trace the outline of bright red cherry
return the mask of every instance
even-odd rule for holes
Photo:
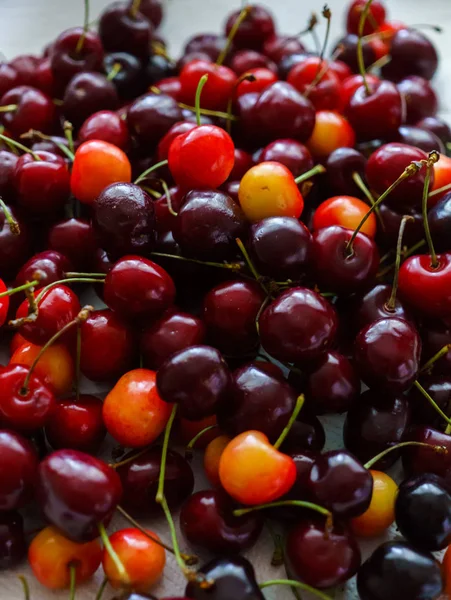
[[[78,139],[82,142],[95,139],[107,142],[114,145],[123,150],[127,150],[129,143],[129,135],[126,123],[117,113],[109,110],[102,110],[93,114],[86,119],[80,129],[78,135]]]
[[[313,228],[316,230],[334,225],[339,225],[348,229],[354,230],[359,224],[368,211],[368,205],[357,198],[350,196],[336,196],[326,200],[319,205],[315,211],[313,219]],[[376,233],[377,221],[373,212],[359,231],[374,239]]]
[[[51,98],[46,94],[35,88],[24,85],[13,88],[5,93],[0,100],[0,106],[17,106],[13,110],[1,113],[1,122],[13,135],[18,136],[29,131],[31,129],[35,129],[44,133],[49,133],[52,127],[55,116],[55,107]]]
[[[352,74],[344,79],[342,83],[341,92],[344,107],[346,107],[354,94],[358,88],[362,86],[364,80],[361,74]],[[371,73],[367,73],[365,77],[368,84],[376,86],[380,82],[380,78],[375,75]]]
[[[180,73],[181,93],[181,99],[186,103],[192,106],[195,102],[196,93],[200,79],[205,75],[208,75],[208,80],[203,89],[201,103],[202,107],[214,110],[226,109],[229,99],[233,94],[237,78],[234,72],[227,67],[201,60],[194,60],[183,67]]]
[[[369,11],[364,26],[363,35],[368,35],[372,33],[385,22],[386,11],[382,1],[376,0],[370,5]],[[348,33],[359,34],[359,26],[362,13],[367,3],[367,0],[353,0],[348,9],[346,26]]]
[[[261,50],[264,43],[274,35],[275,31],[274,19],[270,12],[264,7],[259,4],[249,5],[249,11],[245,18],[240,24],[233,40],[236,47],[241,48],[249,48],[257,50]],[[236,10],[229,15],[225,27],[225,35],[229,36],[232,29],[241,14],[242,10]]]
[[[295,65],[290,71],[287,78],[288,83],[289,83],[310,100],[317,110],[332,110],[340,111],[343,106],[340,81],[333,71],[329,69],[326,61],[322,61],[319,57],[311,56]]]
[[[245,78],[238,85],[236,89],[236,98],[246,93],[258,92],[259,93],[263,91],[267,86],[277,81],[278,79],[276,74],[268,68],[253,68],[246,71],[245,75],[250,76],[255,80],[250,81]]]

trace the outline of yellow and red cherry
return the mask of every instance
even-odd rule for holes
[[[326,110],[321,110],[316,113],[316,122],[312,133],[306,144],[313,156],[318,159],[325,159],[338,148],[347,147],[353,148],[355,144],[356,138],[354,130],[348,121],[338,112]]]
[[[210,441],[204,452],[203,464],[206,476],[211,485],[215,487],[221,487],[221,482],[219,474],[219,468],[222,455],[227,446],[231,442],[231,438],[226,435],[221,435]]]
[[[367,510],[361,515],[350,520],[350,528],[355,535],[365,538],[371,538],[381,536],[392,525],[395,520],[395,504],[398,488],[396,482],[387,474],[381,471],[370,470],[373,480],[373,490],[370,504]]]
[[[326,200],[319,205],[314,213],[313,222],[313,229],[316,230],[335,225],[339,225],[347,229],[355,230],[369,210],[369,206],[360,199],[350,196],[335,196]],[[360,231],[369,237],[374,238],[377,230],[376,214],[372,213],[361,228]]]

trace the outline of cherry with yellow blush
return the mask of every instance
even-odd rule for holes
[[[338,112],[326,110],[321,110],[316,113],[316,122],[312,133],[306,144],[313,156],[318,159],[325,159],[334,151],[339,148],[346,147],[355,147],[356,137],[354,130],[348,121]]]
[[[315,211],[313,219],[313,229],[318,230],[322,228],[338,225],[354,231],[368,211],[368,205],[356,197],[343,195],[331,197],[320,204]],[[376,216],[372,212],[359,231],[371,238],[375,237],[377,227]]]

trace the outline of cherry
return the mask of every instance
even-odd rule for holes
[[[451,436],[427,426],[416,426],[405,436],[408,440],[430,445],[431,449],[423,446],[409,447],[403,449],[402,454],[403,465],[406,472],[410,475],[426,473],[436,474],[440,476],[446,476],[451,467]],[[438,453],[433,447],[442,446],[448,450],[444,453]]]
[[[291,454],[295,461],[295,454],[301,454],[305,451],[318,452],[322,450],[325,444],[325,432],[321,423],[317,417],[307,412],[302,411],[292,426],[286,438],[281,447],[283,451]]]
[[[84,71],[101,71],[104,54],[101,42],[97,34],[89,30],[85,30],[81,27],[75,27],[63,31],[54,42],[50,56],[50,62],[52,73],[57,84],[62,92],[73,76]],[[80,44],[80,38],[83,38],[83,45]]]
[[[31,542],[28,553],[28,559],[33,573],[39,582],[46,587],[53,590],[70,588],[73,569],[75,577],[75,583],[80,584],[89,579],[99,567],[102,555],[100,544],[95,540],[85,543],[76,543],[66,538],[52,525],[41,530]]]
[[[398,129],[397,141],[412,146],[419,148],[427,153],[434,151],[444,152],[444,146],[440,139],[434,134],[424,129],[414,126],[403,125]]]
[[[386,532],[386,530],[395,522],[395,502],[398,491],[398,487],[393,479],[385,473],[380,471],[370,470],[373,480],[373,490],[371,502],[369,507],[361,516],[353,518],[350,522],[350,527],[353,533],[359,537],[368,538],[378,537]]]
[[[205,474],[210,484],[215,488],[222,489],[219,473],[220,460],[225,449],[231,440],[229,436],[225,435],[221,435],[216,437],[209,442],[205,449],[203,464]],[[206,436],[204,435],[201,440]]]
[[[379,254],[377,244],[363,233],[358,232],[352,243],[352,251],[349,250],[350,241],[354,234],[351,230],[335,225],[321,229],[313,233],[312,250],[312,260],[318,284],[329,291],[341,294],[347,294],[364,290],[374,282],[379,265]]]
[[[379,213],[384,226],[383,235],[380,230],[379,243],[385,243],[386,247],[392,247],[396,245],[400,227],[403,216],[400,212],[397,212],[396,207],[389,206],[383,203],[379,208]],[[424,227],[421,213],[417,207],[412,208],[402,207],[403,213],[412,217],[414,221],[408,220],[406,224],[403,240],[406,245],[413,245],[420,242],[423,238],[424,234]]]
[[[111,80],[116,88],[118,94],[121,99],[126,100],[133,99],[146,91],[146,82],[143,76],[143,66],[140,60],[131,54],[124,52],[113,52],[105,55],[103,63],[104,69],[106,73],[111,73],[115,68],[114,75]],[[120,69],[116,72],[116,65],[120,65]]]
[[[202,77],[207,75],[208,79],[202,93],[202,107],[213,110],[217,110],[226,109],[229,99],[234,92],[237,79],[236,75],[230,68],[220,65],[214,64],[205,60],[193,60],[185,65],[182,69],[179,76],[181,87],[181,100],[187,104],[194,105],[197,88]]]
[[[15,285],[19,286],[24,284],[28,281],[34,281],[34,275],[38,275],[38,282],[34,288],[37,289],[44,287],[51,283],[58,281],[65,278],[65,273],[70,270],[71,266],[67,258],[59,252],[52,250],[47,250],[31,257],[22,267],[18,273],[15,280]]]
[[[0,100],[0,105],[5,106],[13,105],[17,108],[1,113],[1,122],[11,134],[18,136],[29,131],[31,129],[35,129],[45,133],[49,132],[53,124],[55,113],[54,105],[51,98],[41,91],[29,86],[18,86],[10,90],[3,95]]]
[[[333,193],[339,195],[347,195],[360,197],[362,192],[355,182],[355,173],[363,179],[365,171],[366,159],[360,152],[352,148],[343,147],[335,150],[328,156],[326,164],[326,174],[328,183]]]
[[[352,72],[355,73],[359,72],[358,56],[357,50],[359,37],[355,34],[349,33],[339,40],[333,51],[334,60],[339,60],[349,66]],[[364,65],[366,69],[377,60],[374,48],[370,42],[366,41],[363,41],[362,46]]]
[[[432,600],[441,594],[443,587],[442,576],[439,563],[429,553],[421,552],[405,542],[394,541],[385,543],[378,547],[370,557],[360,568],[357,577],[357,587],[359,595],[362,600],[395,600],[400,597],[411,598],[424,598],[424,600]]]
[[[234,554],[252,547],[258,539],[262,529],[263,521],[260,515],[253,513],[239,517],[233,516],[234,503],[221,491],[206,490],[195,493],[183,505],[180,516],[180,525],[182,533],[189,543],[196,547],[219,554]]]
[[[139,10],[153,25],[156,29],[160,26],[163,19],[163,6],[161,0],[141,0],[139,6]]]
[[[173,141],[180,135],[196,129],[196,124],[191,122],[185,121],[181,121],[174,124],[159,142],[157,150],[158,154],[158,160],[163,161],[168,159],[169,149]]]
[[[27,547],[23,527],[23,519],[19,513],[10,511],[12,512],[4,512],[0,513],[0,569],[4,569],[13,568],[21,562],[26,555],[27,551]]]
[[[289,362],[300,363],[318,358],[333,344],[336,335],[338,322],[334,308],[317,293],[309,289],[301,287],[295,287],[283,293],[266,308],[262,314],[259,321],[262,347],[276,359]]]
[[[0,429],[0,447],[2,455],[2,460],[0,466],[1,475],[0,480],[0,511],[9,511],[21,508],[27,504],[33,499],[37,477],[38,459],[36,452],[32,444],[25,438],[11,430],[5,429]]]
[[[70,218],[55,223],[50,229],[48,235],[48,248],[60,253],[68,258],[71,264],[77,269],[83,270],[92,266],[93,262],[93,256],[96,250],[97,246],[91,222],[89,220],[81,218]]]
[[[85,453],[74,450],[63,449],[56,451],[48,456],[39,464],[39,478],[38,497],[41,509],[49,522],[57,527],[72,541],[83,542],[95,539],[98,535],[98,525],[108,521],[120,500],[122,493],[121,481],[115,471],[104,462]]]
[[[95,72],[85,71],[74,76],[68,84],[65,90],[63,102],[63,111],[65,116],[76,127],[81,126],[85,120],[93,114],[100,110],[112,110],[118,107],[118,98],[115,85],[103,75]]]
[[[434,183],[431,189],[435,192],[435,195],[428,199],[428,205],[433,205],[446,194],[448,190],[448,186],[451,181],[451,158],[442,155],[439,162],[434,164]],[[445,190],[440,192],[439,190],[446,185]]]
[[[421,332],[423,347],[423,359],[429,360],[446,345],[451,343],[451,332],[448,326],[439,320],[424,322]],[[449,372],[449,366],[451,358],[451,353],[449,352],[433,364],[433,375],[447,375]]]
[[[18,272],[28,259],[31,253],[31,235],[28,227],[17,214],[19,214],[16,208],[5,205],[11,216],[17,222],[20,232],[18,236],[13,232],[7,221],[4,210],[0,211],[0,271],[3,277],[8,280],[14,279]]]
[[[216,34],[204,33],[206,34],[198,34],[189,39],[185,45],[183,53],[185,55],[193,53],[200,52],[207,54],[212,62],[216,61],[225,47],[226,43],[226,37]]]
[[[328,110],[340,110],[342,106],[341,86],[340,81],[333,71],[328,69],[326,62],[315,56],[311,56],[293,66],[287,77],[287,81],[297,90],[311,101],[317,111]],[[322,77],[318,79],[320,73],[323,73]]]
[[[128,183],[131,179],[131,165],[125,153],[117,147],[110,143],[98,140],[90,140],[80,145],[76,152],[73,164],[71,178],[71,192],[81,203],[92,204],[105,187],[113,183],[120,182]]]
[[[350,196],[335,196],[326,200],[319,205],[315,211],[313,219],[313,228],[317,230],[335,225],[339,225],[347,229],[355,229],[368,211],[368,205],[357,198]],[[360,231],[369,237],[374,239],[376,232],[376,217],[373,212],[360,229]]]
[[[4,150],[0,150],[0,193],[4,201],[7,202],[14,200],[16,193],[14,187],[14,173],[18,158],[18,157],[10,151]]]
[[[271,442],[275,442],[287,425],[295,407],[296,401],[296,393],[285,381],[281,380],[262,370],[257,363],[250,363],[234,371],[232,383],[226,399],[219,406],[217,413],[218,423],[221,430],[233,437],[245,432],[253,428],[265,434]]]
[[[211,190],[193,190],[186,194],[184,203],[178,214],[173,231],[175,241],[179,244],[184,256],[188,256],[203,260],[225,260],[235,256],[237,250],[236,239],[245,237],[247,226],[243,212],[231,198],[222,192]]]
[[[156,385],[156,373],[146,369],[135,369],[122,376],[106,397],[103,406],[103,420],[108,431],[117,442],[126,447],[143,447],[155,441],[165,428],[171,413],[171,406],[162,400],[158,393]]]
[[[417,123],[416,122],[416,126],[424,129],[431,132],[437,136],[444,144],[451,142],[451,131],[449,125],[444,121],[440,118],[436,116],[426,116]]]
[[[275,37],[276,47],[282,49],[282,56],[277,65],[277,70],[280,80],[286,80],[291,69],[297,64],[304,61],[311,54],[306,51],[304,47],[301,49],[293,47],[294,52],[292,54],[289,50],[286,53],[284,49],[285,48],[284,41],[288,47],[294,42],[295,45],[299,42],[290,36],[283,36],[280,38]]]
[[[401,80],[397,85],[398,89],[401,93],[405,100],[406,106],[406,119],[407,123],[415,124],[418,121],[426,117],[434,116],[438,109],[438,100],[434,90],[428,80],[417,75],[412,75]]]
[[[161,514],[161,506],[155,502],[160,472],[162,452],[161,447],[156,446],[133,458],[133,453],[126,454],[122,460],[125,464],[117,466],[117,472],[121,479],[124,491],[122,506],[134,516],[145,517]],[[194,478],[192,470],[188,462],[178,453],[170,450],[167,455],[164,484],[165,495],[168,505],[172,509],[176,509],[191,495],[194,485]]]
[[[346,119],[341,115],[333,111],[325,110],[321,110],[316,113],[316,120],[314,129],[311,136],[307,142],[307,146],[316,159],[325,159],[333,152],[341,147],[353,147],[355,144],[355,132]]]
[[[127,123],[131,134],[135,136],[140,144],[146,146],[152,146],[157,144],[176,122],[183,120],[182,112],[177,103],[174,99],[166,94],[157,94],[149,93],[138,98],[127,108]]]
[[[382,68],[382,73],[385,78],[397,81],[411,75],[417,75],[429,80],[433,77],[437,69],[438,63],[438,59],[436,50],[432,43],[417,29],[409,29],[405,28],[400,30],[395,33],[391,41],[390,52],[391,59],[389,63]]]
[[[359,400],[349,410],[344,424],[343,437],[346,448],[360,460],[366,462],[383,451],[402,442],[407,433],[410,423],[411,413],[408,401],[401,395],[395,397],[381,398],[379,393],[368,390],[362,394]],[[375,464],[377,468],[384,470],[393,465],[400,456],[399,452],[390,452]]]
[[[265,8],[260,5],[250,5],[246,16],[243,21],[239,23],[238,29],[233,39],[234,45],[239,48],[247,48],[257,50],[261,50],[265,41],[272,37],[275,32],[275,27],[273,18],[270,12]],[[233,27],[242,13],[240,9],[230,14],[225,25],[225,35],[229,36]]]
[[[151,85],[156,83],[163,79],[169,78],[176,75],[176,71],[174,62],[166,57],[158,54],[152,54],[149,58],[145,68],[145,72],[149,84]]]
[[[12,65],[2,62],[0,65],[0,95],[2,96],[8,91],[13,88],[18,86],[20,80],[18,72]]]
[[[89,453],[95,453],[99,448],[105,436],[106,432],[102,417],[102,401],[97,397],[90,395],[81,395],[75,399],[62,400],[56,403],[52,412],[45,425],[45,432],[46,438],[51,447],[55,450],[65,448],[83,451]]]
[[[385,6],[377,0],[371,4],[363,27],[363,35],[368,35],[372,33],[380,26],[384,24],[386,15]],[[360,21],[362,17],[362,13],[367,3],[366,0],[354,0],[350,5],[348,9],[346,27],[348,33],[357,34],[359,33],[359,29]]]
[[[150,44],[152,37],[153,27],[150,22],[143,14],[138,11],[131,13],[130,7],[126,3],[116,2],[107,7],[100,16],[99,25],[99,34],[103,47],[106,52],[126,52],[141,58],[148,58],[150,51]]]
[[[449,242],[449,237],[451,201],[451,194],[447,192],[432,208],[428,214],[428,220],[435,247],[440,251],[446,251],[451,249],[451,246]]]
[[[378,86],[380,82],[380,78],[375,75],[371,73],[365,73],[365,80],[363,78],[361,74],[352,74],[344,79],[341,88],[341,94],[343,105],[346,108],[349,102],[356,91],[359,88],[363,85],[365,81],[370,85]]]
[[[423,388],[434,401],[437,406],[447,415],[451,412],[451,382],[448,376],[434,375],[423,376],[420,381]],[[439,429],[443,426],[444,421],[432,405],[427,402],[423,394],[416,388],[412,388],[409,394],[409,399],[411,403],[414,420],[417,424],[430,425]]]
[[[312,157],[306,146],[295,140],[291,139],[278,139],[266,146],[262,151],[259,157],[259,162],[263,162],[274,161],[282,164],[288,168],[292,173],[295,178],[301,175],[312,169],[314,165]],[[239,179],[246,173],[243,173]],[[249,165],[249,168],[253,165]]]
[[[332,587],[344,582],[355,574],[360,566],[361,558],[359,546],[346,527],[336,523],[331,530],[327,531],[323,522],[318,520],[305,519],[292,528],[288,535],[286,543],[286,555],[290,571],[298,578],[308,584],[320,589]]]
[[[230,67],[239,77],[251,69],[260,68],[268,69],[277,74],[277,67],[273,60],[266,55],[256,51],[248,49],[243,49],[235,52],[230,60]],[[2,65],[0,65],[0,85],[1,83],[1,73]]]
[[[246,93],[261,92],[269,85],[279,80],[278,79],[277,75],[269,69],[265,68],[252,68],[247,71],[246,76],[236,87],[236,98]]]
[[[233,181],[231,182],[239,181],[252,166],[254,166],[254,161],[252,156],[247,152],[238,148],[234,148],[234,164],[227,181]]]

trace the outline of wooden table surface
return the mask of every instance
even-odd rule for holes
[[[83,0],[0,0],[0,51],[8,59],[22,53],[39,53],[43,46],[65,29],[83,23]],[[390,17],[411,24],[429,23],[439,25],[445,30],[442,34],[428,32],[439,50],[441,57],[440,70],[434,83],[439,94],[441,113],[451,121],[451,87],[447,78],[451,76],[451,0],[386,0]],[[231,3],[226,0],[166,0],[166,17],[161,31],[170,41],[170,53],[177,57],[187,37],[200,32],[217,32],[221,30],[226,14],[239,6],[240,2]],[[312,11],[320,13],[323,5],[321,1],[309,0],[281,0],[265,4],[272,5],[281,32],[294,33],[302,29]],[[13,572],[0,573],[0,600],[22,600],[23,596],[16,574],[27,574],[32,590],[32,600],[67,600],[67,592],[49,592],[36,582],[25,566]],[[268,537],[264,536],[262,541],[248,554],[256,568],[259,582],[284,575],[283,571],[278,571],[268,566],[272,548]],[[169,557],[163,581],[153,592],[159,596],[183,595],[183,581],[172,559]],[[347,3],[343,0],[330,0],[328,4],[333,12],[331,42],[338,38],[343,30],[343,12]],[[341,420],[333,417],[326,419],[328,447],[341,446]],[[99,572],[93,582],[77,590],[76,600],[93,600],[103,575]],[[335,598],[354,600],[356,596],[352,582],[342,590],[337,591]],[[287,600],[292,597],[290,590],[265,591],[268,599]],[[91,0],[91,20],[95,19],[102,9],[108,4],[107,0]],[[159,521],[147,524],[164,538],[168,539],[166,523]],[[103,598],[108,600],[115,594],[108,588]],[[114,524],[118,527],[125,526],[124,522]]]

